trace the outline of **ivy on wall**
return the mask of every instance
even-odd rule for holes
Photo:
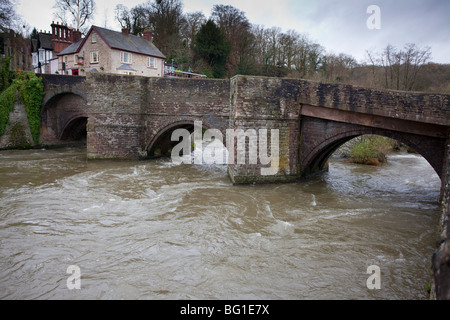
[[[0,136],[4,135],[6,125],[9,121],[9,115],[11,111],[12,113],[14,106],[14,102],[16,101],[17,91],[17,86],[11,85],[5,90],[0,94]]]
[[[39,142],[41,116],[40,115],[40,110],[44,94],[44,88],[42,79],[37,77],[33,72],[23,72],[19,71],[9,87],[0,94],[0,137],[5,133],[5,128],[9,121],[9,113],[13,111],[14,107],[14,103],[18,99],[25,104],[27,115],[32,136],[35,143]]]

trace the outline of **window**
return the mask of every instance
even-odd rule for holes
[[[121,63],[131,64],[132,62],[132,54],[127,52],[121,52]]]
[[[96,52],[91,52],[90,57],[90,62],[93,63],[99,63],[99,55],[98,51],[94,51]]]
[[[97,41],[97,34],[94,32],[92,35],[92,43],[96,43]]]
[[[148,57],[147,60],[147,67],[152,68],[156,68],[156,59],[152,57]]]

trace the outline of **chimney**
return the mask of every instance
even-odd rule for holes
[[[130,30],[127,28],[122,28],[122,33],[126,35],[129,35],[130,34]]]
[[[72,37],[72,42],[74,43],[78,41],[82,38],[82,33],[78,30],[72,29],[72,30],[71,34],[73,38]]]
[[[147,39],[150,42],[152,42],[153,34],[151,30],[149,29],[145,29],[143,33],[143,38]]]

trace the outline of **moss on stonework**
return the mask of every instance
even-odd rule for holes
[[[26,132],[26,128],[23,124],[19,123],[15,123],[11,128],[10,133],[10,138],[9,143],[16,148],[21,149],[27,149],[31,148],[31,145],[27,138]]]
[[[0,94],[0,136],[4,135],[6,126],[9,122],[9,114],[14,110],[14,102],[16,102],[18,97],[20,101],[24,103],[26,108],[27,116],[33,140],[37,144],[39,140],[41,120],[40,114],[42,102],[44,95],[44,88],[42,79],[37,77],[33,72],[21,72],[18,73],[10,86]]]

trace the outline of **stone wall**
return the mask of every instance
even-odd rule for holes
[[[271,175],[261,175],[261,169],[271,167],[262,163],[258,152],[258,160],[256,164],[252,164],[248,156],[249,150],[245,150],[246,156],[245,164],[238,163],[239,151],[235,148],[236,159],[234,163],[229,165],[229,173],[233,182],[237,184],[250,183],[283,182],[294,181],[298,176],[298,148],[300,132],[299,122],[300,106],[297,100],[296,81],[289,81],[277,78],[264,78],[239,76],[231,79],[231,110],[229,128],[236,130],[241,130],[245,133],[249,130],[255,130],[258,137],[258,143],[261,138],[258,129],[267,129],[269,133],[273,130],[278,130],[279,138],[279,162],[271,165],[278,165],[278,173]],[[271,135],[267,135],[268,147],[267,155],[271,155],[272,151],[270,147]]]
[[[193,123],[197,120],[202,122],[203,127],[208,129],[212,128],[217,129],[223,132],[228,126],[228,122],[230,110],[230,104],[229,100],[230,92],[230,85],[229,80],[197,79],[159,78],[149,78],[146,89],[145,104],[145,121],[147,128],[146,137],[146,149],[150,150],[156,141],[157,137],[163,132],[170,129],[174,124]]]
[[[87,136],[87,146],[88,158],[93,159],[138,159],[140,154],[145,148],[143,139],[144,127],[143,117],[144,101],[143,97],[147,82],[146,78],[138,77],[103,75],[92,73],[87,77],[87,103],[88,113]]]
[[[450,134],[447,141],[447,146],[446,155],[447,153],[446,164],[444,167],[443,181],[442,214],[439,239],[440,243],[438,248],[432,259],[433,265],[433,276],[435,291],[435,298],[441,300],[450,300],[450,229],[449,225],[450,215]]]
[[[43,101],[43,107],[51,100],[56,96],[66,93],[71,93],[79,96],[86,100],[86,77],[76,76],[68,76],[45,74],[40,75],[43,81],[45,91],[45,95]]]
[[[26,111],[26,107],[20,102],[15,102],[13,111],[9,114],[9,122],[5,128],[5,132],[0,138],[0,149],[16,149],[27,148],[33,146],[34,144],[30,129]]]

